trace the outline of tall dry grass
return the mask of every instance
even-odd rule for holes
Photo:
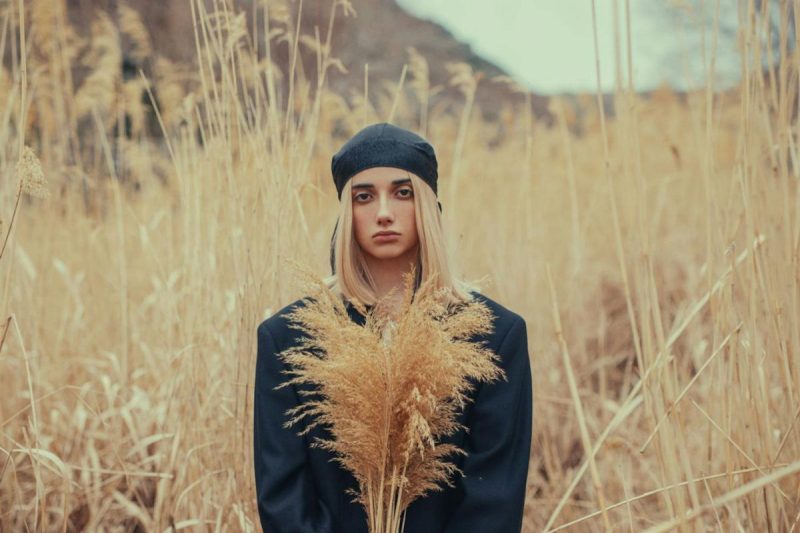
[[[330,154],[361,125],[390,117],[403,126],[425,129],[440,158],[445,222],[457,262],[467,278],[491,277],[485,292],[526,317],[534,377],[534,430],[525,530],[798,530],[800,378],[800,237],[797,134],[798,55],[787,53],[785,10],[780,58],[762,44],[767,30],[752,1],[741,2],[742,83],[726,94],[714,91],[715,33],[707,35],[709,74],[704,88],[681,96],[662,89],[647,99],[635,93],[635,80],[622,78],[614,95],[616,114],[607,117],[592,95],[577,99],[577,112],[564,100],[553,101],[553,128],[533,119],[526,95],[508,104],[499,122],[483,123],[473,96],[490,81],[462,66],[452,66],[453,83],[466,97],[458,117],[436,107],[413,110],[427,83],[424,63],[410,51],[410,89],[404,71],[394,80],[368,80],[357,98],[333,93],[295,67],[283,73],[227,2],[191,2],[198,65],[173,65],[155,55],[153,75],[134,82],[161,101],[156,119],[164,140],[148,135],[142,108],[115,67],[122,32],[141,33],[129,10],[88,20],[89,35],[68,25],[65,1],[12,0],[0,8],[0,47],[7,60],[0,74],[1,237],[10,236],[0,261],[0,429],[0,530],[257,529],[252,476],[250,419],[256,324],[296,296],[287,282],[286,258],[309,261],[324,274],[336,203],[328,168]],[[258,3],[256,29],[276,46],[316,46],[320,73],[339,67],[325,27],[318,36],[301,35],[288,1]],[[27,145],[40,159],[50,199],[29,196],[20,183]],[[629,19],[619,22],[623,61],[630,65]],[[341,0],[331,3],[331,20],[352,14],[352,5]],[[765,77],[760,66],[771,57],[776,71]],[[71,78],[78,65],[88,71],[79,85]],[[279,79],[292,80],[284,94]],[[491,149],[499,132],[507,136]]]

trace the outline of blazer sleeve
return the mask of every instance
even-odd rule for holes
[[[304,438],[296,434],[300,426],[284,428],[286,410],[298,404],[299,399],[294,387],[288,386],[277,391],[273,389],[288,377],[282,372],[287,366],[277,355],[277,346],[266,325],[262,322],[257,331],[258,343],[254,395],[254,463],[258,511],[262,527],[265,533],[333,532],[331,515],[327,507],[318,497],[308,460],[308,449]]]
[[[456,481],[462,497],[453,509],[445,529],[445,533],[464,533],[490,531],[500,533],[517,533],[521,530],[526,488],[532,429],[532,382],[528,350],[526,324],[523,318],[518,317],[502,341],[497,352],[507,379],[482,384],[470,413],[468,423],[469,431],[465,440],[464,449],[467,453],[463,460],[462,470],[465,475]]]

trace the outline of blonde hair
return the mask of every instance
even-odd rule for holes
[[[425,281],[434,273],[438,274],[436,284],[437,288],[450,288],[452,303],[473,299],[469,292],[479,290],[475,284],[456,278],[452,270],[451,263],[445,240],[441,213],[438,208],[436,195],[430,186],[415,174],[408,172],[414,191],[415,217],[419,243],[418,247],[417,266],[419,284]],[[351,189],[353,179],[349,179],[343,187],[337,225],[333,238],[333,262],[335,273],[325,279],[326,285],[346,300],[355,300],[365,305],[373,305],[378,301],[376,289],[365,260],[363,251],[356,240],[353,226]]]

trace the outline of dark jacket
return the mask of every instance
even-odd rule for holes
[[[462,430],[442,440],[460,446],[468,455],[449,456],[465,474],[455,476],[455,488],[447,486],[412,502],[408,508],[404,530],[408,533],[517,533],[521,530],[532,430],[532,383],[525,321],[521,316],[479,293],[472,293],[491,309],[495,317],[493,333],[472,340],[488,340],[487,346],[500,356],[507,379],[481,384],[470,393],[472,400],[457,419],[469,429],[469,435]],[[258,348],[254,396],[254,461],[258,508],[262,527],[266,533],[359,533],[368,531],[365,510],[344,491],[358,488],[354,476],[333,460],[330,451],[308,447],[315,437],[331,439],[330,431],[320,425],[301,438],[297,433],[304,427],[300,423],[287,429],[283,427],[286,410],[297,405],[301,396],[295,386],[273,389],[288,377],[283,372],[287,366],[275,354],[296,344],[303,333],[289,326],[285,314],[304,301],[298,299],[261,323],[257,330]],[[352,320],[362,325],[365,318],[348,303],[347,308]]]

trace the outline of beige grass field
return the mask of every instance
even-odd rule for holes
[[[337,201],[329,170],[331,154],[363,124],[384,119],[425,133],[437,150],[444,218],[457,268],[467,279],[483,279],[483,292],[525,316],[534,378],[534,425],[524,531],[800,531],[800,170],[797,110],[800,56],[787,54],[770,76],[756,66],[779,53],[763,45],[765,28],[749,2],[742,3],[742,83],[734,90],[715,94],[712,83],[683,97],[662,89],[647,99],[634,93],[625,79],[615,96],[615,116],[604,116],[591,93],[573,104],[553,99],[554,126],[536,120],[524,93],[493,123],[485,123],[472,101],[483,80],[464,65],[452,67],[452,82],[464,91],[458,113],[413,110],[428,88],[423,62],[393,80],[370,80],[366,98],[345,97],[309,83],[300,73],[278,71],[266,49],[253,50],[249,27],[220,1],[213,12],[192,0],[198,64],[180,66],[157,60],[152,77],[120,78],[120,31],[149,55],[148,31],[129,10],[99,16],[81,33],[64,21],[65,0],[11,0],[0,9],[0,57],[8,58],[0,77],[0,531],[257,531],[251,445],[252,387],[258,322],[297,297],[288,259],[306,261],[325,276]],[[259,3],[263,28],[291,45],[318,46],[321,68],[336,68],[336,50],[325,45],[327,27],[318,37],[297,35],[287,7],[273,1]],[[158,92],[160,139],[145,135],[142,89]],[[292,76],[290,95],[276,96],[277,79]],[[79,85],[71,79],[76,64],[89,71]],[[331,11],[343,18],[348,3],[337,0]],[[713,35],[709,34],[707,64],[713,62]],[[622,19],[623,62],[628,55]]]

